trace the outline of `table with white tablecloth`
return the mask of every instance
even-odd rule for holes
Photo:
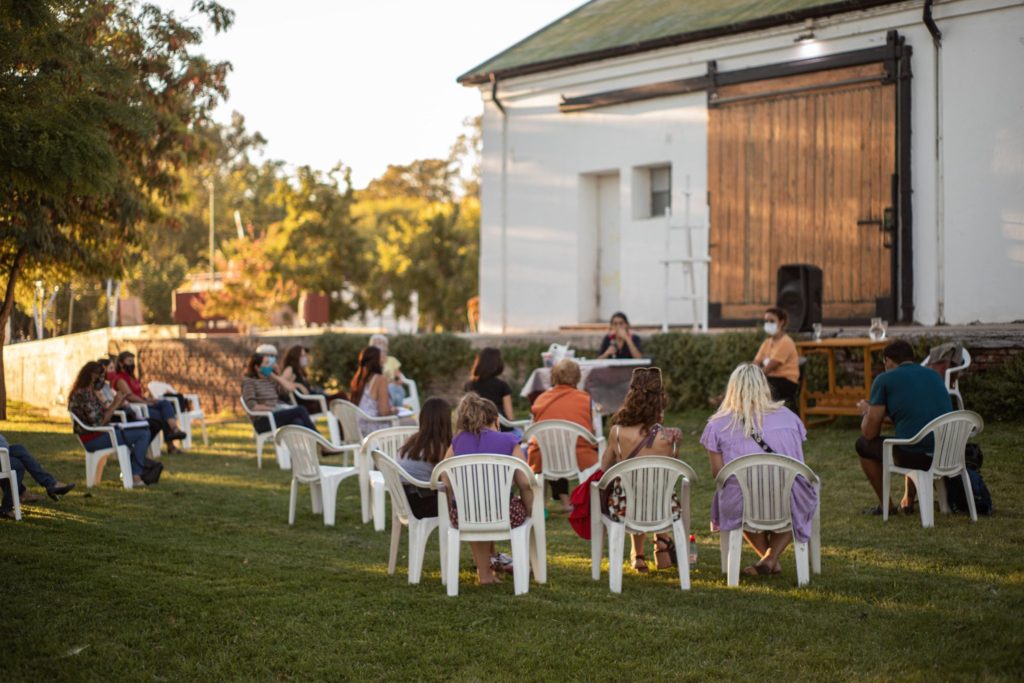
[[[619,408],[623,402],[628,389],[633,368],[651,365],[651,359],[618,359],[578,360],[581,372],[581,379],[577,388],[588,392],[594,401],[602,407],[602,412],[607,415]],[[551,388],[551,368],[544,367],[533,370],[520,391],[520,395],[531,400],[544,391]]]

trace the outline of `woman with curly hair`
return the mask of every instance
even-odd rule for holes
[[[614,464],[634,457],[651,456],[676,457],[676,445],[682,435],[679,429],[662,427],[667,398],[662,381],[662,374],[659,367],[634,369],[623,406],[613,415],[608,445],[602,455],[601,468],[606,471]],[[655,540],[655,551],[658,569],[662,569],[674,565],[674,545],[670,536],[656,535]],[[645,554],[646,534],[632,534],[632,567],[639,573],[646,573],[648,569]],[[618,492],[618,480],[609,486],[606,511],[614,520],[623,517],[626,502]]]
[[[717,412],[710,417],[700,441],[707,451],[713,478],[730,461],[747,454],[766,452],[779,454],[803,462],[802,442],[806,439],[806,430],[801,420],[780,401],[773,401],[771,386],[762,368],[751,363],[742,363],[731,373],[724,399]],[[791,541],[794,534],[801,542],[809,539],[813,514],[818,504],[817,495],[808,480],[798,476],[794,482],[792,493],[793,532],[775,532],[744,533],[745,538],[758,554],[760,561],[744,569],[743,574],[753,576],[780,573],[779,556]],[[735,478],[730,479],[712,501],[711,517],[712,529],[734,530],[741,528],[743,508],[741,489]]]

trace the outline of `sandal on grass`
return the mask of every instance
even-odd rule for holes
[[[635,555],[632,560],[633,564],[633,569],[639,573],[644,574],[648,573],[649,570],[646,559],[644,555]]]
[[[656,562],[657,569],[665,569],[677,565],[677,560],[676,547],[672,538],[659,537],[655,537],[654,541]]]
[[[759,576],[776,575],[781,574],[781,568],[776,568],[773,572],[767,565],[759,563],[743,568],[741,573],[746,576]]]

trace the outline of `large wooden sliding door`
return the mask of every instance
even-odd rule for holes
[[[709,195],[711,215],[710,250],[710,302],[719,305],[722,320],[757,318],[776,298],[776,273],[779,265],[805,263],[819,266],[823,272],[823,312],[826,319],[865,318],[891,305],[893,290],[894,193],[893,178],[896,171],[896,92],[881,63],[877,63],[719,87],[709,113]]]

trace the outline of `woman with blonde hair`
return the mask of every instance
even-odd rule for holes
[[[676,445],[682,435],[679,429],[662,427],[667,398],[662,381],[661,368],[635,368],[632,374],[629,388],[622,407],[613,415],[608,445],[602,455],[601,467],[605,472],[616,463],[639,456],[659,456],[676,457]],[[655,554],[658,569],[664,569],[675,564],[674,544],[669,535],[657,535],[655,539]],[[638,573],[648,573],[648,567],[645,555],[646,534],[632,534],[632,565]],[[624,516],[626,501],[622,498],[616,479],[608,489],[606,512],[615,520]]]
[[[518,436],[512,433],[499,431],[497,407],[490,401],[474,393],[468,393],[461,399],[456,412],[455,435],[444,459],[472,454],[496,454],[522,458]],[[469,543],[477,567],[478,579],[481,584],[497,583],[500,579],[493,569],[509,564],[506,556],[502,558],[494,553],[494,544],[486,541]],[[510,501],[510,514],[512,527],[520,526],[529,514],[533,498],[533,494],[530,483],[522,472],[516,471],[514,481],[520,492],[520,496],[513,496]],[[454,505],[450,510],[451,524],[458,528],[458,514]]]
[[[712,476],[716,476],[726,463],[744,455],[764,452],[778,454],[803,462],[802,442],[806,439],[806,431],[801,420],[780,401],[773,401],[769,383],[761,368],[751,363],[742,363],[732,372],[724,399],[716,413],[710,417],[700,441],[708,453]],[[799,541],[809,540],[812,518],[818,503],[816,492],[808,481],[798,476],[792,488],[793,532],[766,532],[752,533],[744,532],[744,536],[760,557],[759,561],[743,570],[744,574],[752,576],[780,573],[779,557],[795,535]],[[741,490],[735,478],[731,478],[712,500],[711,521],[713,530],[734,530],[741,528],[743,508]]]

